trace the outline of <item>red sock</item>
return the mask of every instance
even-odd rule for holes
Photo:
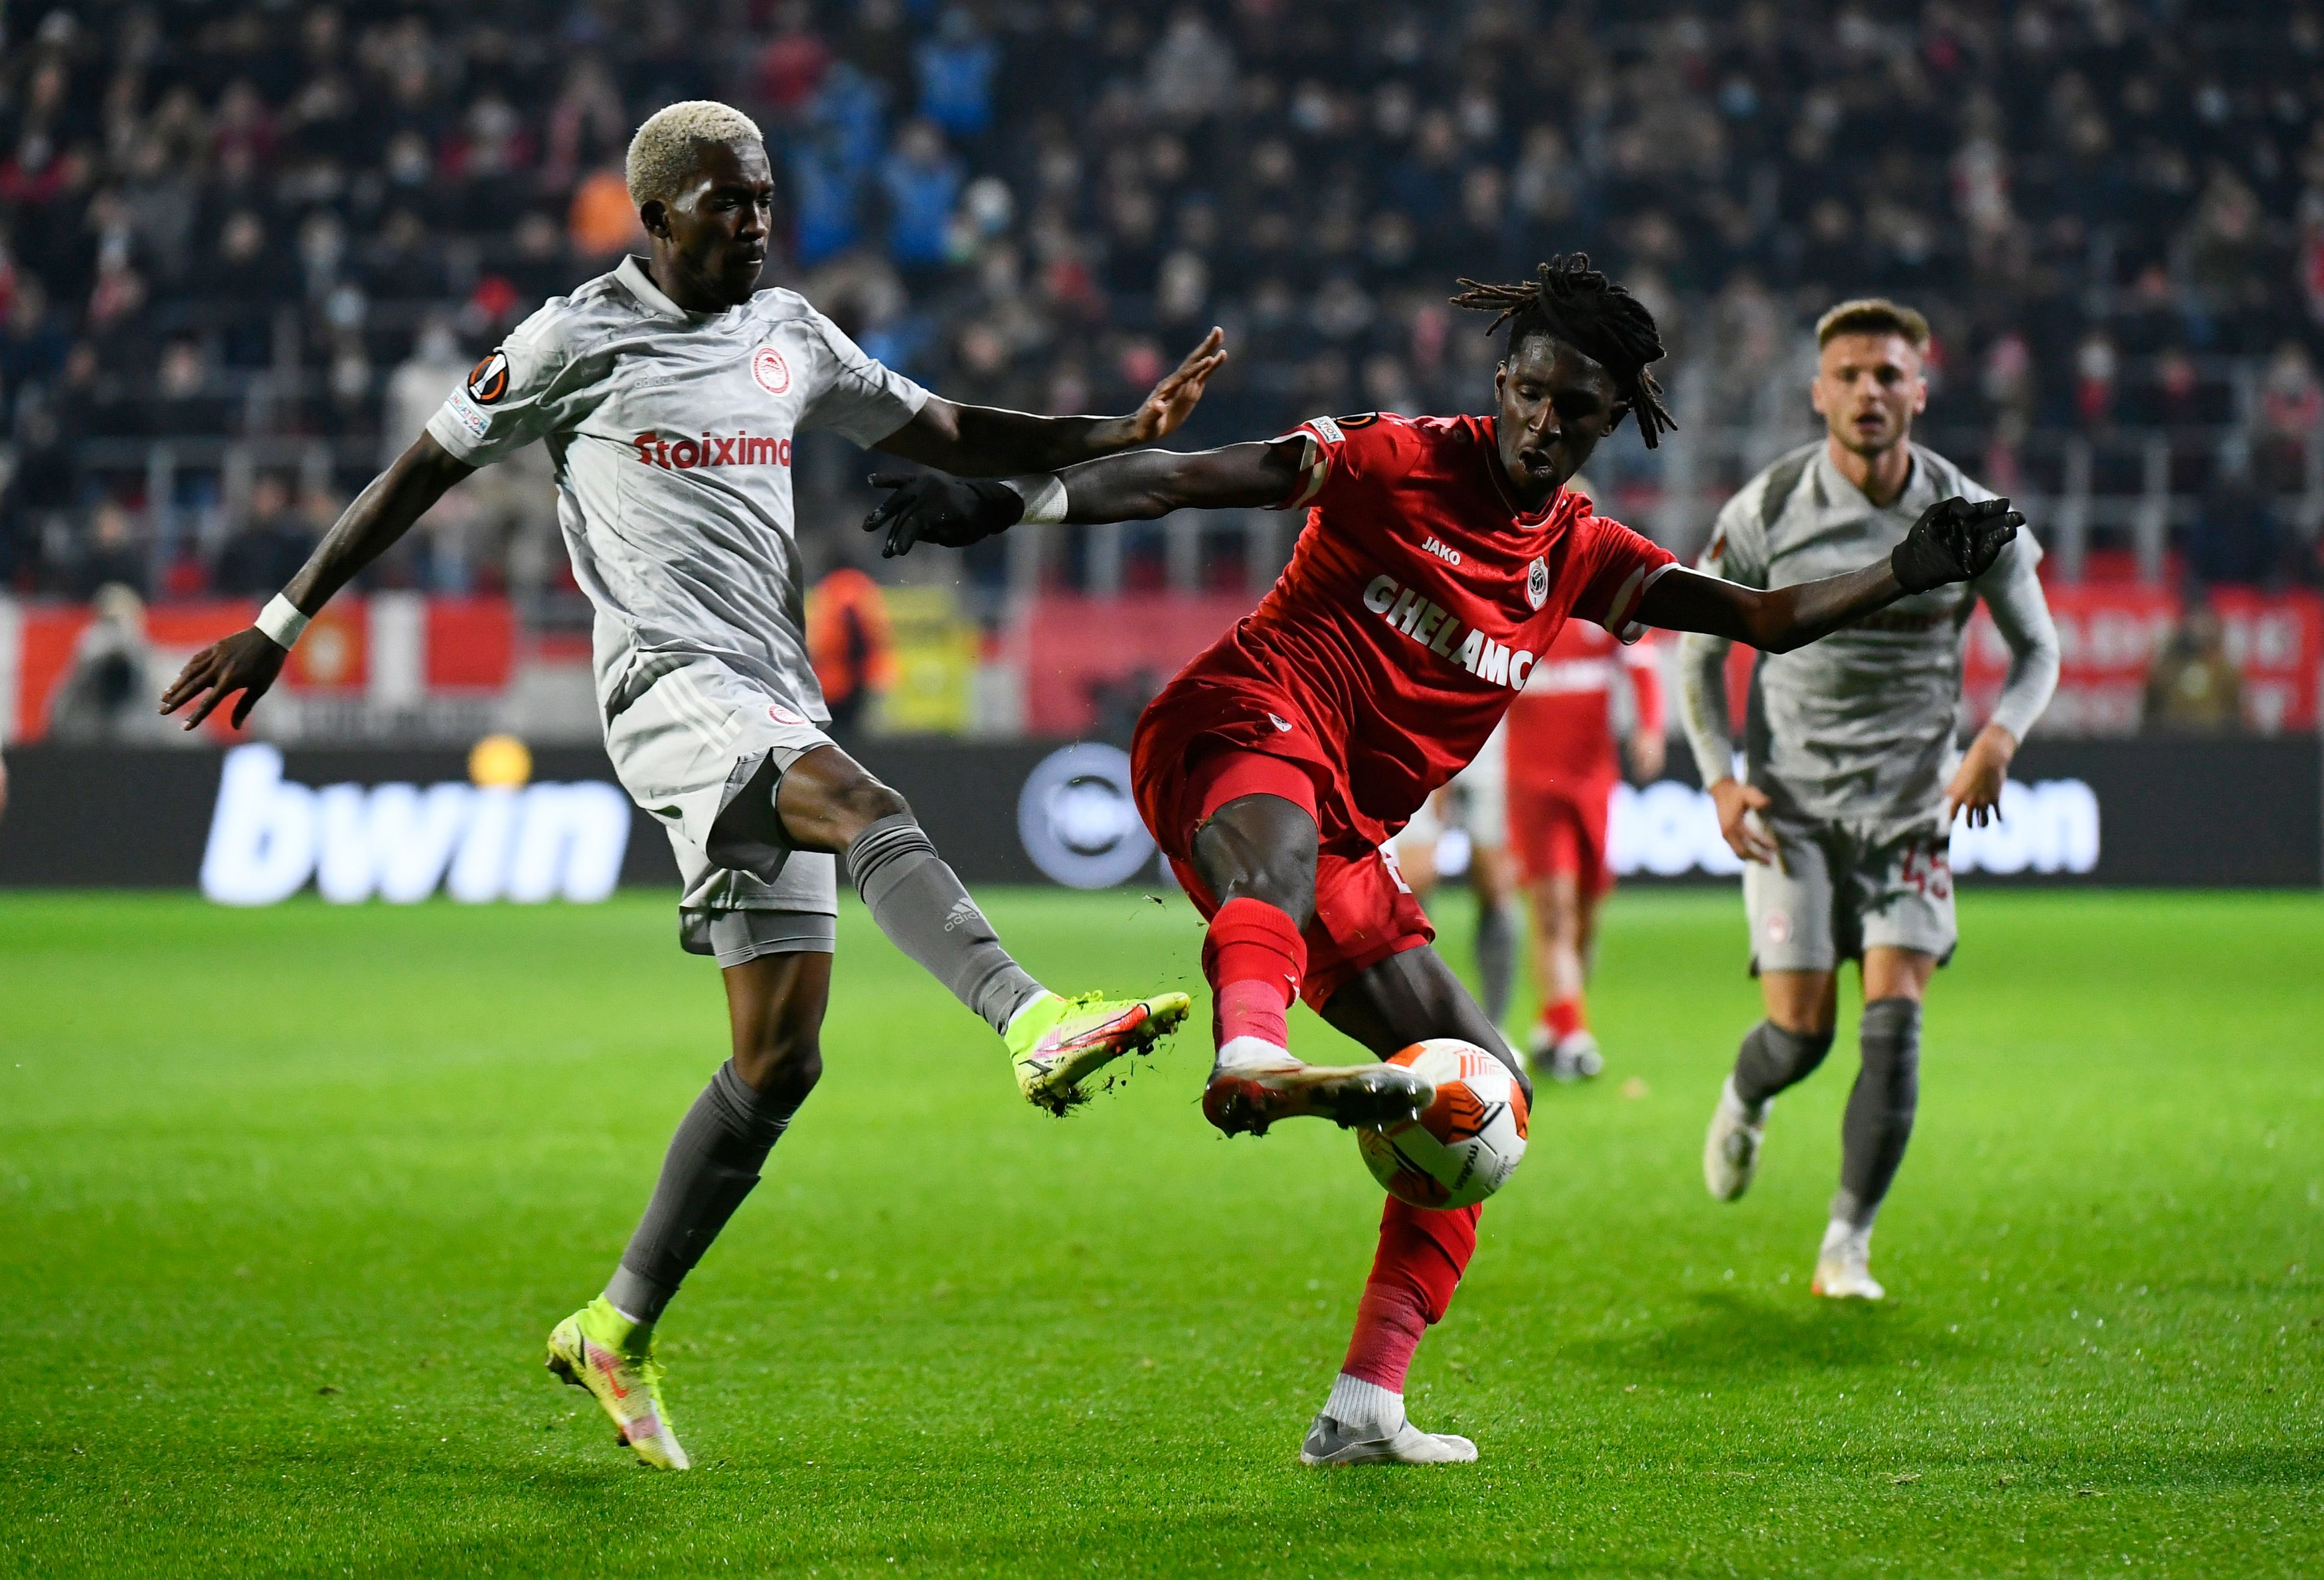
[[[1210,923],[1203,951],[1203,968],[1214,993],[1214,1035],[1219,1048],[1240,1037],[1256,1038],[1277,1048],[1287,1048],[1287,1010],[1306,969],[1306,945],[1293,920],[1278,908],[1250,897],[1237,897],[1222,905]]]
[[[1544,1006],[1541,1023],[1551,1032],[1554,1040],[1560,1040],[1587,1028],[1583,999],[1578,995]]]
[[[1384,1211],[1375,1261],[1359,1305],[1355,1327],[1342,1371],[1394,1393],[1402,1393],[1412,1357],[1427,1326],[1441,1320],[1474,1250],[1480,1205],[1454,1209],[1422,1209],[1390,1197]]]

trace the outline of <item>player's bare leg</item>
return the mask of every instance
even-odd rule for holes
[[[1385,1205],[1378,1245],[1342,1369],[1302,1447],[1301,1461],[1311,1465],[1462,1463],[1476,1458],[1476,1446],[1463,1436],[1423,1433],[1406,1419],[1403,1394],[1409,1366],[1426,1328],[1442,1320],[1474,1250],[1480,1207],[1442,1210],[1417,1208],[1392,1198]],[[1499,1030],[1434,950],[1423,947],[1389,956],[1342,987],[1323,1009],[1326,1021],[1377,1053],[1388,1053],[1429,1037],[1460,1037],[1501,1056],[1530,1098],[1530,1087]]]
[[[1603,1070],[1603,1058],[1587,1023],[1585,995],[1586,966],[1596,927],[1598,896],[1583,885],[1578,873],[1554,871],[1531,884],[1528,894],[1535,919],[1535,966],[1542,1000],[1541,1014],[1527,1052],[1534,1074],[1567,1082],[1594,1077]]]
[[[1347,1126],[1377,1125],[1412,1116],[1426,1107],[1434,1094],[1430,1084],[1400,1067],[1377,1063],[1348,1067],[1310,1065],[1291,1056],[1287,1048],[1287,1013],[1307,969],[1304,929],[1313,918],[1318,843],[1317,824],[1306,808],[1281,796],[1252,793],[1227,801],[1206,818],[1191,844],[1196,872],[1220,902],[1206,935],[1203,963],[1213,989],[1217,1060],[1203,1098],[1205,1116],[1225,1134],[1261,1134],[1281,1118],[1314,1116]]]
[[[927,969],[1001,1035],[1012,1058],[1021,1092],[1036,1105],[1060,1115],[1085,1098],[1084,1079],[1122,1054],[1146,1052],[1180,1024],[1191,1005],[1186,996],[1176,992],[1116,999],[1092,993],[1068,998],[1047,990],[1010,957],[991,924],[917,822],[904,798],[835,746],[819,748],[798,758],[782,776],[772,795],[784,837],[797,848],[845,853],[851,876],[877,924],[896,946]]]
[[[825,951],[766,954],[724,969],[732,1054],[678,1125],[648,1208],[603,1295],[558,1325],[549,1341],[548,1368],[567,1382],[587,1389],[616,1427],[617,1438],[650,1467],[684,1470],[688,1465],[661,1395],[662,1371],[653,1354],[653,1330],[672,1297],[756,1183],[768,1154],[821,1076],[820,1030],[828,997],[832,956]]]

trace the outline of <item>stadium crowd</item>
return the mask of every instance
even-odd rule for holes
[[[2179,0],[1591,5],[1225,0],[1148,8],[1067,0],[704,0],[198,5],[88,3],[12,12],[0,79],[0,424],[12,456],[0,511],[0,587],[77,596],[115,580],[156,596],[271,591],[383,454],[399,448],[458,372],[543,298],[604,269],[636,239],[620,160],[637,120],[675,97],[724,96],[761,120],[782,184],[780,279],[798,286],[879,355],[955,397],[1044,410],[1122,409],[1214,321],[1235,353],[1187,437],[1264,434],[1314,410],[1472,409],[1490,349],[1446,299],[1456,277],[1515,278],[1553,251],[1585,249],[1640,290],[1666,326],[1683,422],[1794,432],[1802,327],[1835,297],[1879,289],[1919,304],[1936,326],[1937,432],[2001,486],[2055,490],[2053,435],[2137,429],[2207,436],[2170,451],[2170,487],[2205,501],[2175,546],[2207,581],[2312,582],[2324,434],[2324,16],[2309,5],[2196,6]],[[522,547],[537,489],[495,526],[421,533],[380,574],[449,592],[555,577],[560,556]],[[803,519],[835,543],[853,521],[856,466],[828,451],[802,460]],[[1609,464],[1624,505],[1651,504],[1659,477],[1637,450]],[[1692,482],[1708,492],[1765,457],[1734,455]]]

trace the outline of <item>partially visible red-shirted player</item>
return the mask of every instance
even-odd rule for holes
[[[1093,522],[1156,518],[1180,508],[1305,507],[1308,519],[1289,568],[1259,608],[1188,666],[1149,705],[1139,724],[1133,756],[1140,810],[1209,925],[1204,953],[1219,1051],[1203,1107],[1231,1134],[1305,1114],[1364,1126],[1414,1114],[1434,1092],[1401,1066],[1314,1067],[1287,1052],[1287,1010],[1294,993],[1378,1056],[1437,1036],[1465,1038],[1518,1067],[1499,1032],[1430,945],[1430,924],[1378,847],[1479,749],[1572,614],[1632,637],[1649,626],[1709,631],[1769,648],[1803,644],[1921,587],[1965,578],[1992,562],[2017,519],[1955,501],[1932,509],[1892,561],[1840,577],[1761,592],[1675,567],[1671,556],[1563,488],[1601,437],[1633,413],[1649,444],[1671,423],[1646,366],[1663,354],[1649,314],[1578,256],[1554,261],[1519,286],[1474,286],[1454,300],[1511,323],[1494,417],[1317,418],[1276,439],[1195,454],[1132,452],[1048,474],[988,482],[927,475],[874,477],[895,492],[865,522],[898,554],[919,539],[963,545],[1023,520]],[[1344,1366],[1301,1452],[1307,1464],[1468,1461],[1472,1443],[1416,1430],[1405,1418],[1402,1384],[1425,1327],[1441,1319],[1474,1248],[1478,1208],[1417,1209],[1390,1199]]]
[[[1619,778],[1613,704],[1615,688],[1626,677],[1636,706],[1628,744],[1633,768],[1642,779],[1659,774],[1665,755],[1663,697],[1651,643],[1626,645],[1598,625],[1573,620],[1563,628],[1508,712],[1505,758],[1509,847],[1533,915],[1533,961],[1542,1007],[1527,1052],[1533,1073],[1569,1081],[1597,1075],[1603,1061],[1585,1016],[1584,979],[1600,902],[1614,884],[1606,840],[1609,804]]]

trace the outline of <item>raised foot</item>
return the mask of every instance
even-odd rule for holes
[[[1755,1113],[1737,1096],[1731,1075],[1722,1086],[1720,1096],[1706,1134],[1703,1154],[1703,1171],[1707,1190],[1715,1199],[1732,1202],[1743,1197],[1755,1177],[1773,1098],[1763,1101]]]
[[[616,1439],[651,1469],[687,1470],[691,1463],[675,1436],[660,1397],[661,1368],[651,1355],[650,1346],[631,1343],[632,1325],[601,1298],[558,1324],[549,1336],[545,1366],[554,1377],[588,1392],[616,1427]]]
[[[1383,1063],[1351,1066],[1314,1066],[1295,1061],[1283,1066],[1214,1070],[1203,1097],[1204,1115],[1225,1134],[1263,1134],[1273,1123],[1288,1117],[1316,1116],[1347,1128],[1376,1128],[1416,1118],[1435,1098],[1434,1084],[1403,1067]]]
[[[1370,1436],[1368,1428],[1351,1428],[1329,1415],[1318,1413],[1300,1453],[1301,1464],[1315,1467],[1377,1464],[1427,1465],[1472,1463],[1479,1457],[1475,1443],[1459,1435],[1422,1433],[1406,1420],[1387,1436]]]
[[[1021,1092],[1029,1102],[1059,1116],[1089,1099],[1084,1081],[1100,1069],[1123,1055],[1147,1052],[1182,1024],[1192,1005],[1187,994],[1169,991],[1140,998],[1111,999],[1094,992],[1066,998],[1050,993],[1027,1008],[1005,1034]]]

